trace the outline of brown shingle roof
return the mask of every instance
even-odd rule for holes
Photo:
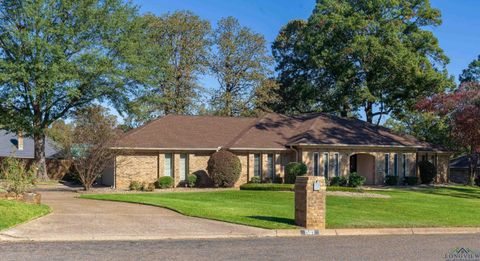
[[[120,146],[125,147],[148,148],[177,148],[181,149],[200,148],[212,148],[225,147],[233,149],[285,149],[287,145],[334,145],[371,146],[398,146],[415,147],[421,149],[429,149],[435,147],[427,143],[419,141],[412,136],[396,134],[386,128],[373,125],[360,120],[342,118],[323,113],[308,114],[291,117],[274,113],[270,113],[260,118],[242,118],[207,116],[178,116],[172,115],[163,117],[125,135],[120,141]]]
[[[194,148],[194,149],[223,147],[235,137],[243,130],[253,124],[256,118],[240,118],[226,117],[204,116],[195,116],[167,115],[129,132],[119,141],[118,147],[145,148]]]

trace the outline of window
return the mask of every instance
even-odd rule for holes
[[[172,166],[173,168],[172,159],[172,154],[168,153],[170,154],[165,154],[164,171],[164,176],[167,176],[172,177]]]
[[[394,154],[394,176],[398,176],[398,154]]]
[[[390,154],[386,153],[388,154],[385,154],[385,175],[389,175],[390,174],[389,163]]]
[[[403,177],[406,177],[407,175],[407,159],[405,154],[402,154],[402,173]]]
[[[329,155],[328,153],[324,153],[324,177],[327,178],[328,178],[329,172]]]
[[[319,176],[319,155],[316,151],[314,154],[313,164],[314,166],[313,165],[314,172],[314,176]]]
[[[274,166],[274,154],[268,154],[267,157],[267,171],[268,175],[271,179],[272,183],[273,182],[275,177]]]
[[[337,176],[338,178],[339,174],[339,155],[340,154],[336,153],[334,155],[334,161],[335,167],[334,165],[335,169],[334,168],[335,173],[334,171],[335,176]]]
[[[427,156],[426,155],[422,155],[422,161],[426,161],[427,160]]]
[[[186,174],[188,171],[188,154],[180,154],[179,167],[180,176],[180,180],[182,180],[182,181],[186,180]]]
[[[260,154],[254,154],[254,176],[259,177],[261,176],[261,159]]]

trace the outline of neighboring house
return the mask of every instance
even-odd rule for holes
[[[32,161],[34,158],[34,142],[32,138],[21,135],[4,130],[0,130],[0,161],[6,157],[13,157],[25,160],[26,161]],[[61,179],[68,170],[71,164],[70,161],[62,160],[63,156],[60,149],[54,145],[53,141],[46,139],[45,150],[47,169],[48,174],[50,178]]]
[[[400,177],[417,175],[417,161],[424,159],[433,162],[438,168],[439,177],[438,182],[446,182],[448,178],[448,168],[450,152],[408,136],[398,135],[383,127],[379,127],[356,119],[341,118],[322,113],[309,114],[292,117],[271,113],[259,118],[203,116],[184,116],[168,115],[129,132],[120,139],[115,149],[122,150],[116,158],[114,166],[104,176],[104,182],[119,189],[126,189],[133,180],[143,182],[154,182],[159,176],[173,176],[176,186],[182,186],[187,174],[192,173],[206,175],[207,162],[211,154],[220,149],[228,149],[238,156],[243,167],[237,186],[247,182],[254,176],[269,180],[283,178],[286,164],[297,161],[307,163],[309,175],[322,175],[326,177],[343,176],[355,171],[366,178],[366,184],[373,185],[383,184],[385,175],[396,175]]]
[[[467,184],[469,177],[469,160],[467,156],[462,156],[451,160],[450,165],[450,174],[449,181],[456,183],[463,184]],[[480,158],[478,164],[478,167],[476,173],[478,175],[480,175]]]
[[[7,132],[6,130],[0,130],[0,158],[12,156],[16,158],[29,159],[34,159],[34,142],[32,138],[21,135],[17,135],[16,133]],[[47,139],[45,146],[45,153],[47,159],[56,159],[60,154],[60,150],[54,146],[53,142]]]

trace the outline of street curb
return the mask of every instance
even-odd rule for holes
[[[286,237],[317,237],[340,236],[358,236],[391,235],[429,235],[452,234],[480,234],[480,227],[459,227],[457,228],[448,227],[444,228],[384,228],[362,229],[326,229],[318,230],[296,229],[272,230],[263,235],[240,234],[212,235],[184,236],[159,236],[117,235],[93,236],[84,235],[73,237],[69,236],[50,238],[39,238],[35,239],[29,238],[21,238],[4,234],[0,234],[0,243],[27,242],[68,242],[91,241],[127,241],[136,240],[140,241],[145,240],[190,240],[213,239],[236,239]]]
[[[276,230],[276,237],[291,237],[314,236],[357,236],[380,235],[426,235],[449,234],[475,234],[480,233],[480,227],[439,227],[437,228],[376,228],[354,229],[328,229],[314,230],[300,229],[280,230]]]

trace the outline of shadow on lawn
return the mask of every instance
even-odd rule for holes
[[[438,187],[436,188],[424,189],[420,190],[416,190],[416,192],[428,194],[447,196],[462,198],[467,199],[480,199],[480,190],[475,188],[469,187]]]
[[[290,225],[295,225],[294,219],[285,218],[268,216],[249,216],[247,217],[252,218],[260,220],[273,222],[282,223]]]

